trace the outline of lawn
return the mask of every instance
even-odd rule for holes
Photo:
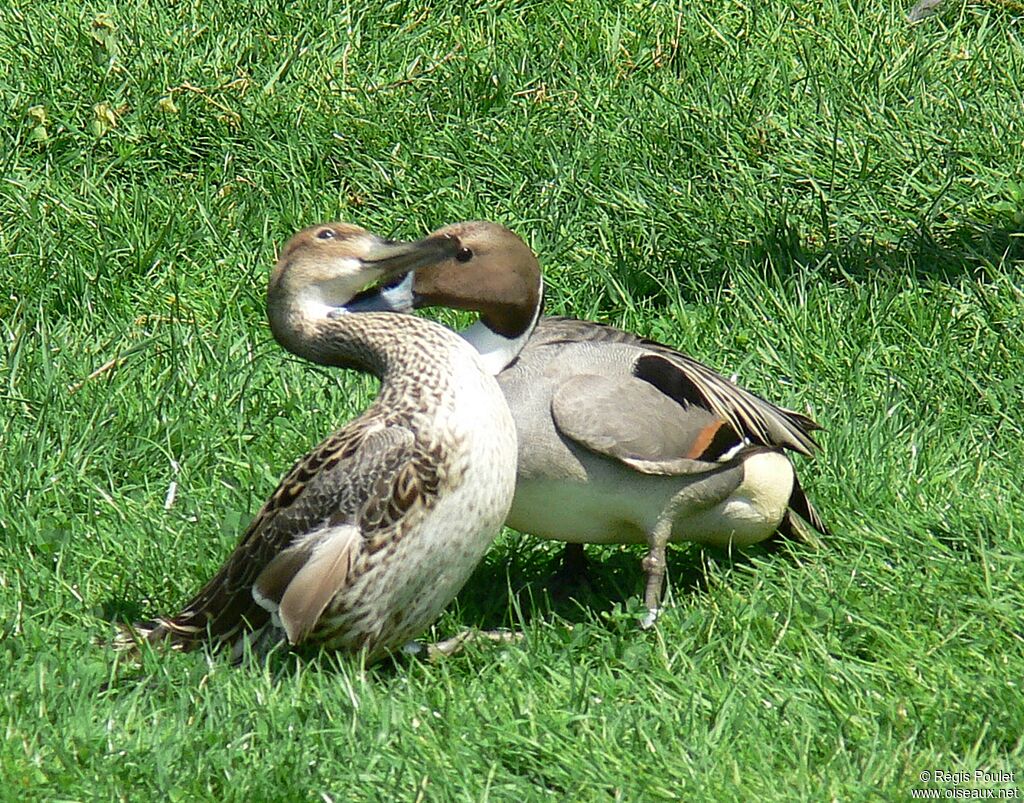
[[[788,0],[662,4],[600,0],[466,3],[146,0],[100,3],[13,0],[0,8],[0,411],[0,800],[899,800],[954,783],[919,780],[923,771],[1016,773],[994,789],[1024,787],[1024,20],[1017,3],[948,1],[936,16],[911,26],[897,3]],[[442,663],[395,662],[364,669],[353,659],[317,653],[231,667],[223,658],[151,652],[136,665],[110,648],[115,622],[173,609],[210,576],[292,460],[367,404],[374,381],[291,359],[269,338],[263,293],[276,248],[299,226],[336,218],[406,238],[469,217],[501,220],[533,244],[548,274],[548,310],[617,324],[677,346],[776,402],[808,412],[827,427],[817,460],[796,459],[802,481],[834,532],[820,552],[796,547],[734,555],[683,547],[670,552],[671,604],[652,632],[636,628],[642,579],[637,548],[594,548],[596,587],[579,601],[550,600],[544,589],[560,546],[506,531],[433,632],[443,638],[468,627],[517,626],[526,637],[515,645],[478,644]]]

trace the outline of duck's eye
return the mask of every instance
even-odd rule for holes
[[[331,229],[325,228],[318,231],[315,236],[319,239],[324,240],[329,240],[335,238],[335,232]]]
[[[464,247],[457,252],[455,258],[457,262],[463,263],[467,262],[472,259],[473,253],[471,249]]]

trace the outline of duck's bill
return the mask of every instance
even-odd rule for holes
[[[415,275],[414,271],[408,271],[403,274],[398,274],[358,293],[344,308],[351,312],[411,312],[415,307],[415,295],[413,289]]]
[[[431,236],[415,241],[407,242],[380,239],[375,242],[361,259],[363,265],[371,266],[383,272],[384,281],[402,277],[412,271],[450,259],[460,250],[460,244],[458,239],[446,236]]]
[[[416,270],[430,266],[454,257],[461,247],[459,239],[445,235],[433,235],[415,242],[379,241],[371,252],[362,259],[363,263],[383,269],[383,277],[377,284],[365,289],[352,298],[343,308],[351,312],[410,312],[415,308],[414,279]]]

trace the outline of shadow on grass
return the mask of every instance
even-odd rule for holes
[[[535,619],[556,618],[570,624],[587,623],[613,627],[602,614],[618,610],[634,609],[640,617],[645,583],[641,562],[646,550],[641,546],[587,546],[586,580],[563,590],[554,579],[561,566],[562,544],[541,549],[517,548],[534,539],[525,536],[512,545],[507,556],[490,558],[480,565],[455,600],[459,620],[464,627],[488,630],[502,628],[517,629]],[[737,552],[688,544],[670,545],[668,552],[668,570],[665,592],[676,599],[706,592],[709,582],[708,575],[744,566],[751,566],[758,559],[788,560],[789,548],[785,539],[773,539]]]
[[[1024,261],[1024,211],[999,213],[993,223],[966,222],[952,229],[938,229],[923,225],[894,243],[877,242],[869,236],[857,235],[842,241],[830,241],[819,247],[811,246],[796,224],[784,216],[767,225],[768,235],[750,246],[746,256],[747,263],[756,266],[771,265],[784,274],[800,267],[817,268],[828,276],[861,279],[874,274],[896,272],[913,275],[920,280],[936,280],[951,283],[972,275],[980,269],[1007,266]]]
[[[844,238],[829,235],[822,238],[820,226],[810,229],[784,211],[763,220],[753,230],[765,233],[748,245],[724,249],[710,265],[705,258],[701,271],[691,271],[694,257],[687,244],[677,244],[676,249],[667,251],[662,262],[655,264],[635,248],[618,244],[613,252],[611,274],[624,293],[634,300],[661,306],[672,302],[671,281],[698,293],[729,283],[732,270],[738,265],[760,274],[770,270],[783,277],[809,270],[829,280],[861,280],[874,275],[911,275],[921,281],[959,282],[982,270],[1005,270],[1024,261],[1024,209],[1009,209],[1004,206],[992,210],[989,221],[969,219],[954,226],[922,222],[895,241],[879,241],[869,229]]]
[[[100,602],[99,617],[104,620],[113,624],[123,624],[127,625],[147,619],[146,609],[139,601],[122,598],[109,598]]]
[[[622,616],[605,616],[618,610],[635,612],[639,621],[644,581],[642,566],[643,546],[588,546],[588,581],[566,594],[551,593],[550,580],[561,565],[562,544],[537,546],[536,540],[522,537],[507,544],[507,554],[497,553],[479,566],[454,602],[455,627],[450,637],[462,630],[519,630],[531,621],[556,619],[569,624],[586,623],[611,630],[622,630]],[[786,546],[755,546],[733,553],[686,544],[670,547],[667,591],[676,599],[706,592],[709,574],[753,563],[754,559],[776,553],[777,559],[785,559]],[[238,663],[239,667],[267,671],[280,682],[300,672],[349,673],[363,669],[359,657],[325,652],[316,647],[291,650],[279,645],[264,655],[246,654]],[[154,676],[145,666],[147,658],[130,662],[98,691],[106,695],[131,693],[141,687],[156,688]],[[136,622],[146,618],[146,611],[138,601],[111,598],[102,603],[102,618],[114,624]],[[368,672],[383,679],[405,671],[409,664],[421,659],[398,653],[366,668]],[[189,653],[196,657],[192,672],[183,673],[180,680],[186,685],[195,680],[195,673],[205,674],[210,652],[201,648]],[[230,662],[230,657],[222,651],[211,659]],[[160,659],[160,646],[150,648]],[[641,631],[635,624],[638,639]]]

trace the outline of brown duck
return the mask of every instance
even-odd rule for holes
[[[218,573],[176,614],[140,630],[152,642],[166,641],[183,650],[205,643],[233,646],[238,655],[247,640],[262,648],[284,639],[291,645],[314,643],[345,651],[365,651],[370,661],[406,644],[425,630],[460,589],[499,530],[510,505],[514,488],[516,449],[514,425],[502,393],[472,346],[446,328],[412,316],[349,312],[343,307],[365,285],[456,256],[459,241],[444,235],[409,243],[384,240],[354,225],[328,224],[303,229],[286,244],[269,281],[268,310],[273,336],[289,351],[316,363],[370,372],[381,380],[380,393],[368,409],[299,460],[280,483]]]

